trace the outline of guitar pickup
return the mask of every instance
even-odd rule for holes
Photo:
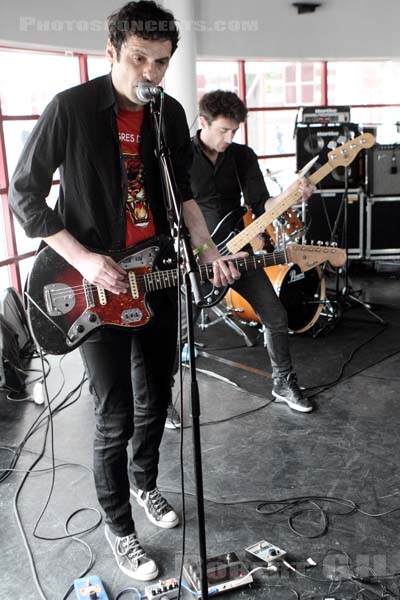
[[[128,277],[130,289],[131,294],[132,298],[137,299],[139,296],[139,292],[135,274],[133,270],[129,272]]]

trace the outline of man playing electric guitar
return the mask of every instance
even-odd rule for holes
[[[194,158],[191,171],[191,183],[195,198],[204,216],[210,232],[214,230],[223,217],[241,204],[241,195],[257,218],[267,208],[280,204],[281,195],[270,199],[255,153],[246,145],[233,143],[233,139],[241,123],[246,119],[247,109],[237,95],[229,91],[218,90],[204,95],[200,101],[199,110],[201,128],[192,140]],[[309,412],[313,409],[310,401],[302,395],[293,368],[289,348],[287,315],[268,278],[263,271],[245,272],[231,287],[250,303],[266,330],[267,348],[272,367],[273,381],[272,394],[276,400],[286,402],[294,411]],[[293,183],[286,193],[297,187],[302,191],[303,199],[307,199],[315,189],[304,177]]]

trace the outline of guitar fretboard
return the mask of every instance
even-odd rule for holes
[[[251,271],[256,269],[289,262],[289,258],[286,250],[282,250],[267,254],[254,255],[239,259],[234,259],[231,261],[239,272]],[[146,292],[160,290],[176,286],[178,281],[178,269],[171,269],[169,270],[154,271],[143,275],[144,288]],[[213,267],[212,263],[199,265],[199,275],[202,282],[213,278]]]
[[[280,202],[272,208],[266,210],[261,216],[256,219],[231,240],[227,242],[226,246],[231,253],[235,253],[239,251],[252,240],[277,218],[294,204],[295,204],[301,199],[301,192],[297,189],[296,191],[284,194]],[[344,165],[348,165],[363,148],[369,148],[375,143],[375,139],[372,134],[366,133],[345,144],[336,150],[329,153],[329,161],[312,174],[308,178],[313,185],[316,185],[332,171],[339,166]]]

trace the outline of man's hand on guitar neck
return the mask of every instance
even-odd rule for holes
[[[273,198],[268,199],[265,204],[265,211],[280,203],[282,199],[287,197],[293,194],[299,193],[299,197],[297,201],[307,201],[311,195],[315,192],[316,186],[306,177],[301,177],[294,181],[287,189],[277,196]]]
[[[301,177],[301,178],[294,182],[295,185],[296,183],[298,189],[301,194],[301,201],[305,202],[306,201],[308,200],[311,195],[315,192],[316,188],[316,186],[306,177]]]
[[[212,263],[214,276],[211,282],[216,287],[222,287],[233,284],[236,280],[240,278],[240,273],[235,267],[231,260],[243,258],[249,255],[245,252],[240,252],[228,256],[222,257],[214,243],[212,241],[203,215],[194,198],[183,203],[183,215],[185,223],[190,232],[192,245],[196,250],[201,263]]]
[[[43,240],[75,268],[88,281],[92,284],[105,289],[115,294],[121,294],[127,292],[129,288],[126,271],[110,257],[90,251],[86,248],[65,229]]]
[[[221,256],[216,247],[205,249],[200,255],[200,263],[212,263],[214,277],[210,280],[215,287],[224,287],[228,285],[231,285],[240,278],[241,274],[236,268],[232,260],[244,258],[248,256],[248,252],[240,252],[227,256]]]

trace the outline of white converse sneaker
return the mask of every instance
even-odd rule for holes
[[[157,487],[148,493],[142,490],[135,491],[131,489],[130,492],[136,499],[139,505],[143,507],[149,520],[155,525],[162,528],[173,528],[179,524],[179,517],[163,496],[161,494]]]
[[[156,563],[146,555],[139,542],[135,533],[128,536],[122,537],[115,536],[109,527],[106,524],[105,531],[105,536],[111,547],[119,567],[126,575],[134,579],[142,581],[148,581],[154,579],[158,576],[158,569]]]

